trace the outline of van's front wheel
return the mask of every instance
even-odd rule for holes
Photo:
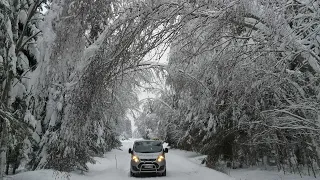
[[[130,171],[130,177],[135,177],[135,173],[134,173]]]
[[[166,169],[162,174],[162,176],[166,176]]]

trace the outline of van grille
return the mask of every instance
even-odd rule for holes
[[[158,165],[155,161],[154,163],[140,163],[138,166],[139,169],[144,165],[152,164],[156,166],[154,167],[158,169],[159,167],[159,163]]]
[[[152,162],[157,160],[155,159],[141,159],[141,161],[151,161]]]

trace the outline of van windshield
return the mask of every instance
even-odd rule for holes
[[[158,141],[138,141],[140,142],[135,142],[133,148],[135,152],[142,153],[152,153],[161,152],[163,149],[162,142]]]

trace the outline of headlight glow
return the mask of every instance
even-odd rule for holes
[[[140,161],[138,157],[138,156],[133,155],[132,158],[133,161],[136,162],[136,163]]]
[[[159,155],[157,159],[158,162],[162,162],[165,158],[163,155]]]

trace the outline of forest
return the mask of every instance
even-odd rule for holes
[[[118,137],[132,137],[131,122],[127,114],[133,114],[138,133],[144,137],[149,130],[168,143],[172,147],[207,154],[206,165],[217,170],[225,162],[232,168],[256,166],[275,166],[280,170],[299,173],[305,168],[312,177],[319,173],[320,161],[320,2],[316,0],[94,0],[0,0],[0,179],[23,166],[26,170],[50,169],[69,172],[76,170],[85,172],[89,170],[87,163],[95,163],[94,158],[122,145]],[[157,96],[141,103],[138,97],[139,91],[146,86]],[[152,86],[159,78],[164,82],[161,88]],[[167,63],[159,63],[167,51]]]

